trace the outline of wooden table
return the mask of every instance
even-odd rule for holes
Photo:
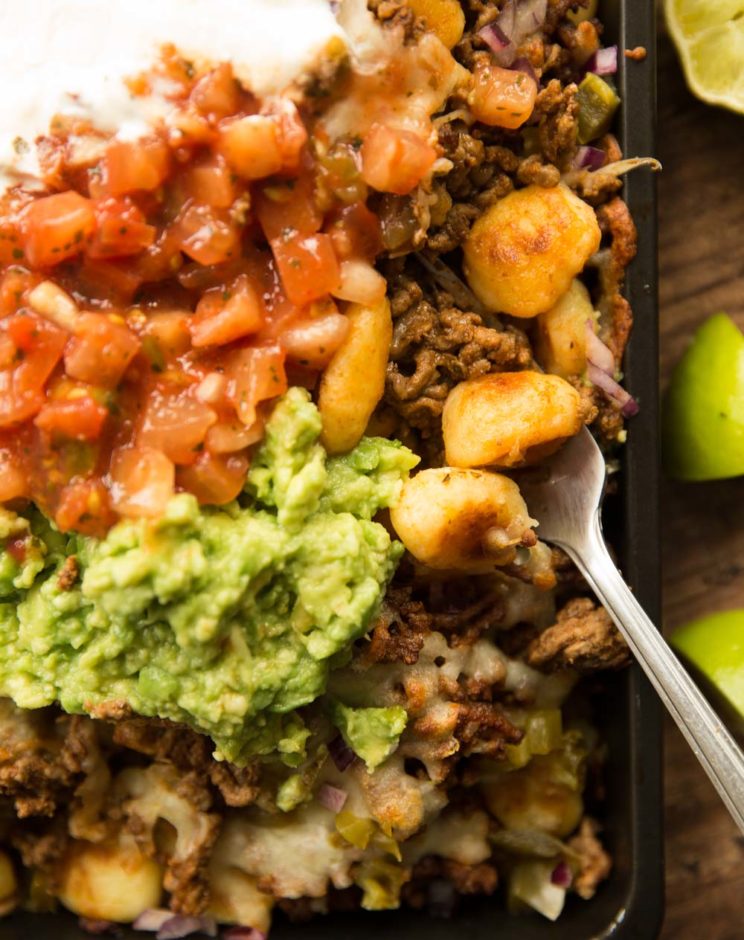
[[[696,327],[709,315],[724,309],[744,329],[744,117],[701,104],[687,90],[670,42],[662,35],[659,48],[659,156],[665,168],[660,178],[660,294],[662,341],[661,361],[663,383]],[[666,732],[667,917],[662,937],[667,940],[740,940],[744,937],[744,836],[740,835],[676,729],[669,721]],[[720,483],[685,485],[665,482],[663,492],[664,623],[667,631],[699,614],[744,605],[744,478]]]

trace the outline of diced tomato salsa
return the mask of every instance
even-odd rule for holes
[[[376,128],[367,142],[314,140],[311,118],[288,99],[258,100],[236,81],[228,64],[196,75],[174,56],[163,58],[153,72],[168,79],[173,109],[167,121],[140,140],[123,140],[86,125],[57,128],[39,142],[45,191],[10,190],[0,200],[0,502],[31,499],[63,529],[101,534],[121,516],[157,516],[175,491],[191,491],[202,503],[222,504],[237,497],[244,485],[252,447],[261,440],[267,410],[292,380],[311,387],[346,335],[345,302],[355,264],[372,273],[353,282],[376,286],[370,266],[383,246],[378,218],[366,203],[372,187],[396,193],[409,191],[433,163],[432,148],[409,133]],[[93,144],[80,149],[87,132]]]

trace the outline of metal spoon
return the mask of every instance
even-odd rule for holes
[[[744,754],[635,598],[611,558],[602,535],[600,510],[605,488],[605,461],[591,434],[585,428],[532,474],[527,472],[519,482],[531,514],[539,519],[539,538],[561,547],[575,562],[619,629],[700,762],[738,826],[744,833]]]

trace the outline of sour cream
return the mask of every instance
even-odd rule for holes
[[[38,174],[34,140],[48,131],[50,121],[57,113],[88,117],[99,129],[119,132],[122,136],[137,137],[168,111],[168,104],[161,96],[132,97],[123,81],[151,68],[162,44],[170,43],[194,62],[231,61],[237,77],[260,96],[280,92],[316,63],[332,41],[344,36],[327,0],[113,0],[28,0],[20,4],[0,3],[0,51],[4,72],[0,95],[0,181],[9,184]]]

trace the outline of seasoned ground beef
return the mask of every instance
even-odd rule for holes
[[[582,672],[594,672],[600,669],[620,668],[629,661],[630,653],[624,640],[615,627],[606,611],[587,598],[575,598],[567,603],[559,613],[555,624],[547,629],[534,639],[527,650],[526,661],[531,665],[544,671],[572,669]]]

